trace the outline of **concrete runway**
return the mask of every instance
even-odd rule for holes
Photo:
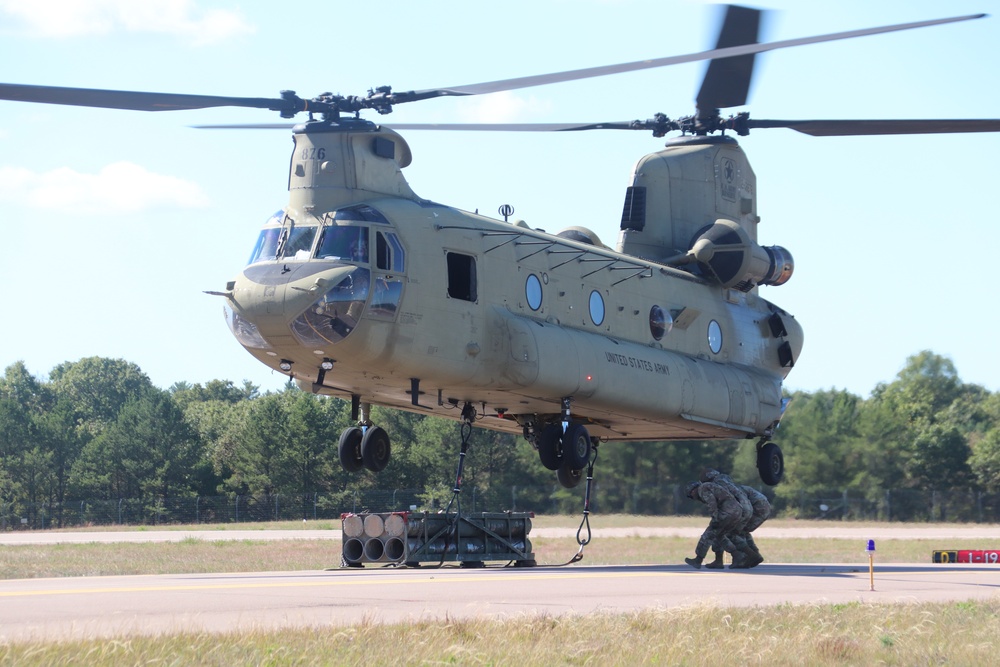
[[[286,627],[339,626],[360,623],[491,616],[584,614],[698,605],[766,605],[782,603],[896,603],[990,598],[1000,593],[1000,567],[984,565],[878,565],[875,570],[875,592],[871,591],[867,566],[764,564],[750,571],[694,570],[686,566],[593,566],[463,569],[457,567],[404,569],[378,568],[272,573],[92,577],[0,581],[0,641],[108,637],[181,631],[212,632]]]
[[[693,570],[685,565],[651,566],[590,566],[464,569],[457,567],[400,569],[376,567],[322,571],[0,580],[0,641],[109,637],[182,631],[211,632],[287,627],[341,626],[362,622],[386,622],[490,616],[585,614],[700,605],[754,605],[862,602],[887,603],[983,599],[1000,595],[1000,565],[881,564],[876,561],[873,592],[867,565],[764,564],[752,570],[721,571]],[[35,533],[35,537],[62,541],[103,541],[104,533]],[[129,539],[157,541],[168,539],[165,533],[129,532]],[[18,532],[0,536],[0,544],[25,543]],[[995,537],[996,527],[973,527],[978,538]],[[844,527],[851,539],[871,529]],[[223,531],[229,539],[248,539],[238,531]],[[645,529],[608,529],[641,535]],[[224,539],[214,534],[199,533],[202,539]],[[265,539],[260,531],[250,531],[255,539]],[[169,539],[183,539],[184,534],[171,533]],[[686,535],[687,529],[666,529]],[[323,531],[326,540],[335,531]]]

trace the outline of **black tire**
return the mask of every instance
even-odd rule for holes
[[[583,478],[583,471],[580,469],[572,469],[564,467],[560,467],[557,471],[557,479],[562,486],[568,489],[576,488]]]
[[[338,449],[340,461],[344,470],[348,472],[358,472],[363,466],[363,462],[361,454],[361,444],[363,433],[359,427],[349,427],[342,432],[339,442]]]
[[[544,427],[538,435],[536,443],[540,460],[543,466],[550,470],[554,471],[559,469],[562,463],[561,448],[562,428],[561,423],[554,423]]]
[[[582,469],[588,466],[591,450],[591,439],[585,426],[581,423],[571,423],[562,438],[563,468],[574,469]]]
[[[380,427],[369,427],[364,434],[361,443],[361,452],[364,467],[373,472],[379,472],[384,469],[389,462],[391,456],[390,439],[385,430]]]
[[[757,467],[762,481],[769,486],[775,486],[782,480],[784,468],[782,452],[776,443],[767,443],[758,450],[757,461]]]

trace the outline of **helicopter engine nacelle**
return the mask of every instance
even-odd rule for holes
[[[746,292],[758,285],[781,285],[788,281],[794,271],[794,261],[789,251],[780,246],[762,247],[753,240],[742,226],[731,220],[719,219],[696,237],[688,253],[689,261],[696,261],[707,275],[715,279],[725,288],[735,288]]]

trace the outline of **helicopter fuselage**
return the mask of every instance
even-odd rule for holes
[[[256,358],[313,392],[459,419],[464,405],[475,405],[483,427],[518,433],[559,420],[565,399],[593,436],[614,440],[657,440],[768,436],[782,413],[781,383],[801,349],[802,331],[793,318],[751,290],[724,287],[700,275],[604,247],[584,230],[558,236],[417,198],[399,172],[411,159],[405,142],[396,132],[361,121],[342,126],[316,122],[297,127],[289,182],[290,204],[266,223],[247,268],[227,286],[229,322],[238,339]]]

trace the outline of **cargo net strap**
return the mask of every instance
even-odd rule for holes
[[[458,539],[458,525],[461,512],[461,502],[460,498],[465,459],[468,451],[475,411],[473,409],[469,415],[469,407],[468,403],[463,412],[464,419],[461,425],[461,445],[455,480],[450,500],[444,511],[445,516],[449,517],[449,523],[445,536],[445,547],[442,552],[441,559],[436,567],[443,566],[451,539]],[[452,513],[453,506],[455,511]]]
[[[584,549],[592,540],[592,534],[589,520],[591,497],[594,475],[594,468],[597,458],[597,443],[595,440],[592,445],[592,450],[590,459],[588,463],[584,500],[583,516],[579,527],[576,534],[576,539],[580,548],[574,556],[564,563],[548,566],[551,567],[562,567],[571,565],[582,560]]]
[[[566,566],[581,561],[583,558],[584,547],[590,543],[592,539],[592,534],[589,520],[590,510],[591,496],[594,474],[594,468],[597,458],[597,442],[593,441],[591,456],[588,463],[584,501],[583,515],[581,523],[576,534],[576,538],[579,546],[577,553],[569,560],[565,563],[557,565],[559,567]]]

